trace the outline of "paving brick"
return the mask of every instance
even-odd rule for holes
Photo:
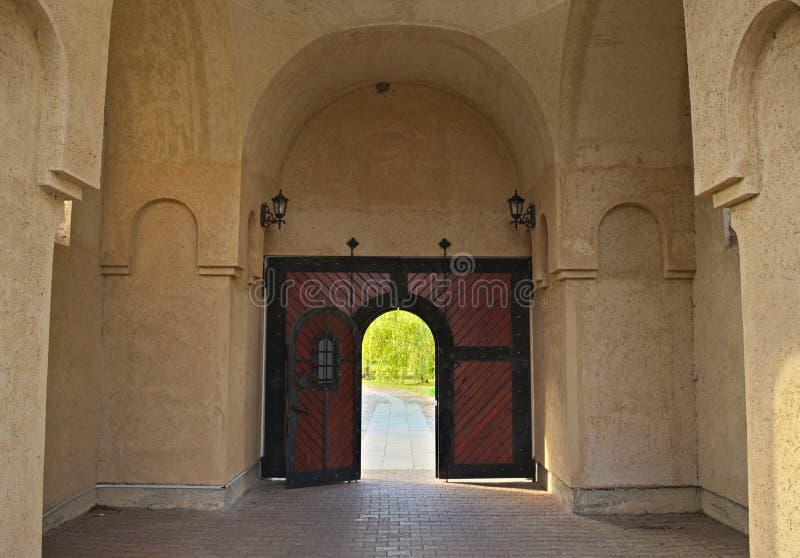
[[[229,510],[218,512],[171,510],[106,509],[90,512],[45,534],[43,554],[45,558],[104,557],[132,556],[157,558],[208,557],[266,557],[273,556],[314,557],[435,556],[464,558],[469,556],[574,557],[647,557],[714,558],[748,556],[747,538],[704,516],[693,514],[585,517],[565,513],[551,495],[534,489],[530,484],[450,483],[433,480],[430,472],[408,471],[367,471],[358,483],[288,490],[276,481],[261,481]]]

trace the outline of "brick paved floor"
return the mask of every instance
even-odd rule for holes
[[[44,538],[45,558],[88,556],[95,557],[145,556],[150,557],[335,556],[424,556],[629,557],[660,557],[701,558],[747,556],[747,538],[701,515],[677,515],[630,517],[582,517],[564,513],[551,495],[532,489],[529,483],[494,485],[435,482],[427,472],[365,472],[365,479],[357,483],[288,490],[275,481],[262,481],[225,512],[212,512],[137,510],[101,510],[90,512],[47,533]]]

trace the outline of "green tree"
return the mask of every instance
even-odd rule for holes
[[[432,333],[425,323],[417,315],[404,311],[398,310],[385,313],[376,319],[366,331],[362,347],[362,360],[365,377],[397,383],[413,382],[424,383],[433,381],[435,368],[435,345]]]

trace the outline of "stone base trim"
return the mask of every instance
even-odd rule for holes
[[[592,489],[572,488],[536,461],[536,482],[556,497],[564,508],[578,515],[593,515],[610,514],[633,515],[701,512],[713,519],[745,535],[749,534],[748,525],[749,517],[748,508],[708,490],[693,486],[638,488],[610,488]]]
[[[581,515],[606,515],[610,514],[631,515],[689,513],[701,511],[698,488],[693,486],[661,487],[631,487],[587,489],[570,487],[555,475],[548,473],[548,491],[557,497],[563,506],[573,513]]]
[[[717,521],[724,524],[740,533],[749,536],[749,512],[748,508],[731,500],[706,489],[701,489],[700,498],[700,506],[702,512]]]
[[[555,496],[563,508],[573,513],[573,490],[556,476],[552,474],[542,466],[540,473],[543,471],[543,480],[538,481],[545,486],[548,492]]]
[[[238,474],[224,485],[170,485],[148,484],[122,484],[100,483],[62,501],[43,514],[43,532],[51,529],[69,520],[81,515],[96,505],[112,507],[128,507],[158,509],[173,509],[178,508],[198,510],[221,510],[228,507],[257,482],[260,477],[259,461]]]
[[[43,532],[47,531],[65,522],[75,518],[83,514],[96,505],[96,487],[92,486],[61,501],[43,513],[42,520],[42,528]]]
[[[583,515],[604,514],[612,514],[635,515],[685,513],[696,512],[700,510],[698,488],[691,486],[679,486],[677,487],[619,488],[603,489],[573,489],[572,506],[574,513]]]

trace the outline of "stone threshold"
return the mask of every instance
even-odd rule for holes
[[[224,485],[184,485],[99,483],[67,498],[56,504],[42,515],[42,527],[45,532],[85,513],[95,506],[161,509],[223,510],[230,506],[260,479],[260,460],[236,475]]]

